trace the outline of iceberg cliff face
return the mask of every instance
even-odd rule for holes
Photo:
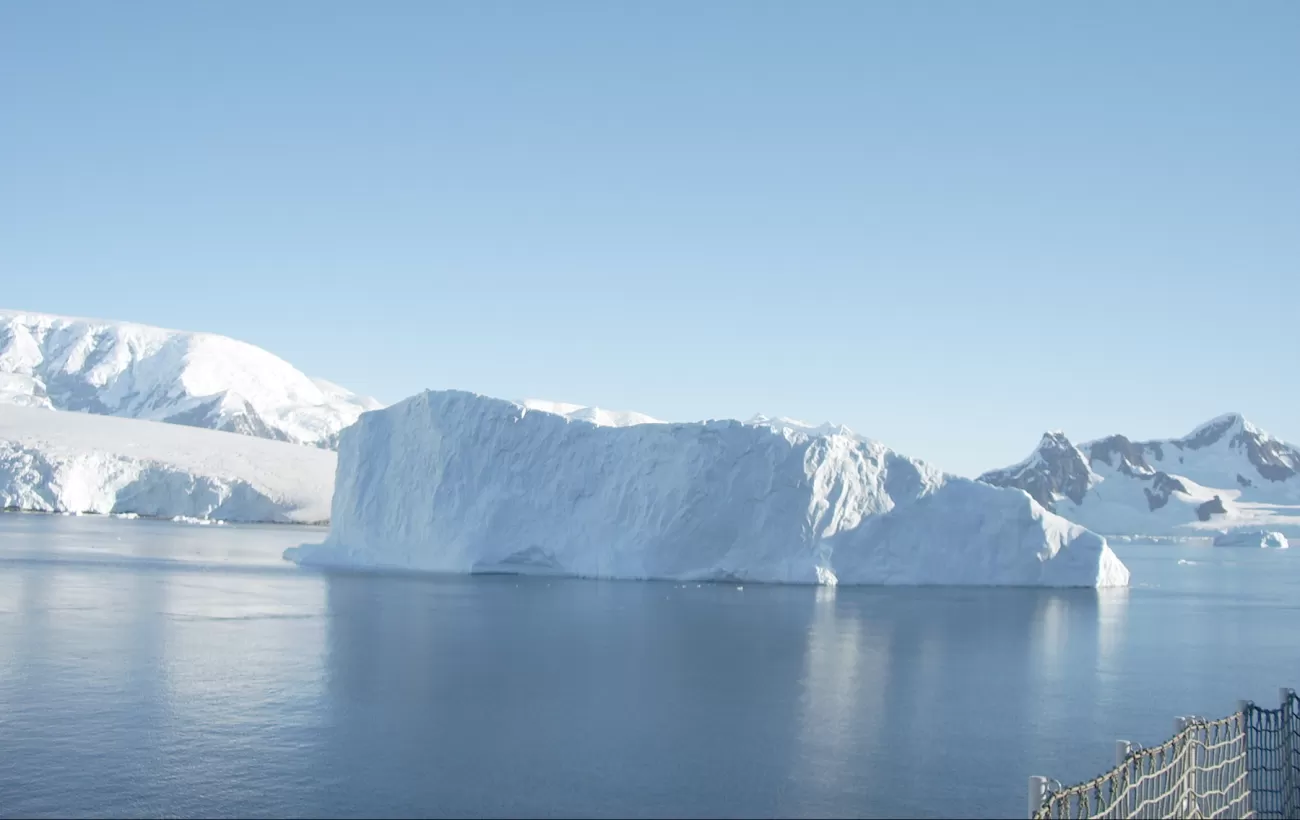
[[[782,420],[607,426],[458,391],[426,392],[382,411],[368,413],[342,434],[329,537],[324,543],[291,549],[286,556],[303,563],[457,572],[532,571],[609,578],[722,579],[804,583],[1107,586],[1128,584],[1128,572],[1101,538],[1046,511],[1025,493],[952,477],[840,428],[809,428]]]

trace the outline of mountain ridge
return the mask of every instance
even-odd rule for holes
[[[1107,534],[1189,534],[1265,526],[1300,532],[1300,448],[1280,441],[1235,412],[1215,416],[1179,438],[1134,440],[1118,433],[1075,445],[1062,433],[1046,433],[1029,457],[1015,465],[983,473],[978,481],[1024,490],[1046,507],[1088,527]]]
[[[180,424],[332,449],[340,432],[363,412],[383,406],[375,400],[355,394],[328,381],[310,378],[284,360],[259,347],[214,333],[182,331],[136,323],[0,309],[0,402]]]

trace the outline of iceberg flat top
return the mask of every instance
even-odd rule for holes
[[[615,411],[575,404],[537,399],[526,399],[516,403],[527,409],[559,415],[571,420],[588,422],[600,426],[622,427],[643,424],[656,424],[664,423],[645,414],[629,411]]]

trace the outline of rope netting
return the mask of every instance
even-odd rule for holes
[[[1211,722],[1200,718],[1179,718],[1179,732],[1158,747],[1133,750],[1130,744],[1121,744],[1122,762],[1109,772],[1075,786],[1050,789],[1045,778],[1030,779],[1031,816],[1044,819],[1125,818],[1300,818],[1300,699],[1288,689],[1280,707],[1269,711],[1247,702],[1236,714]]]

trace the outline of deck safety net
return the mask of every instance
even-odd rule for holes
[[[1117,767],[1091,780],[1067,788],[1041,777],[1030,778],[1030,806],[1032,818],[1300,818],[1300,701],[1293,690],[1284,690],[1280,708],[1266,709],[1245,701],[1238,712],[1212,722],[1198,717],[1178,718],[1175,735],[1158,746],[1138,749],[1121,740],[1117,753]]]

